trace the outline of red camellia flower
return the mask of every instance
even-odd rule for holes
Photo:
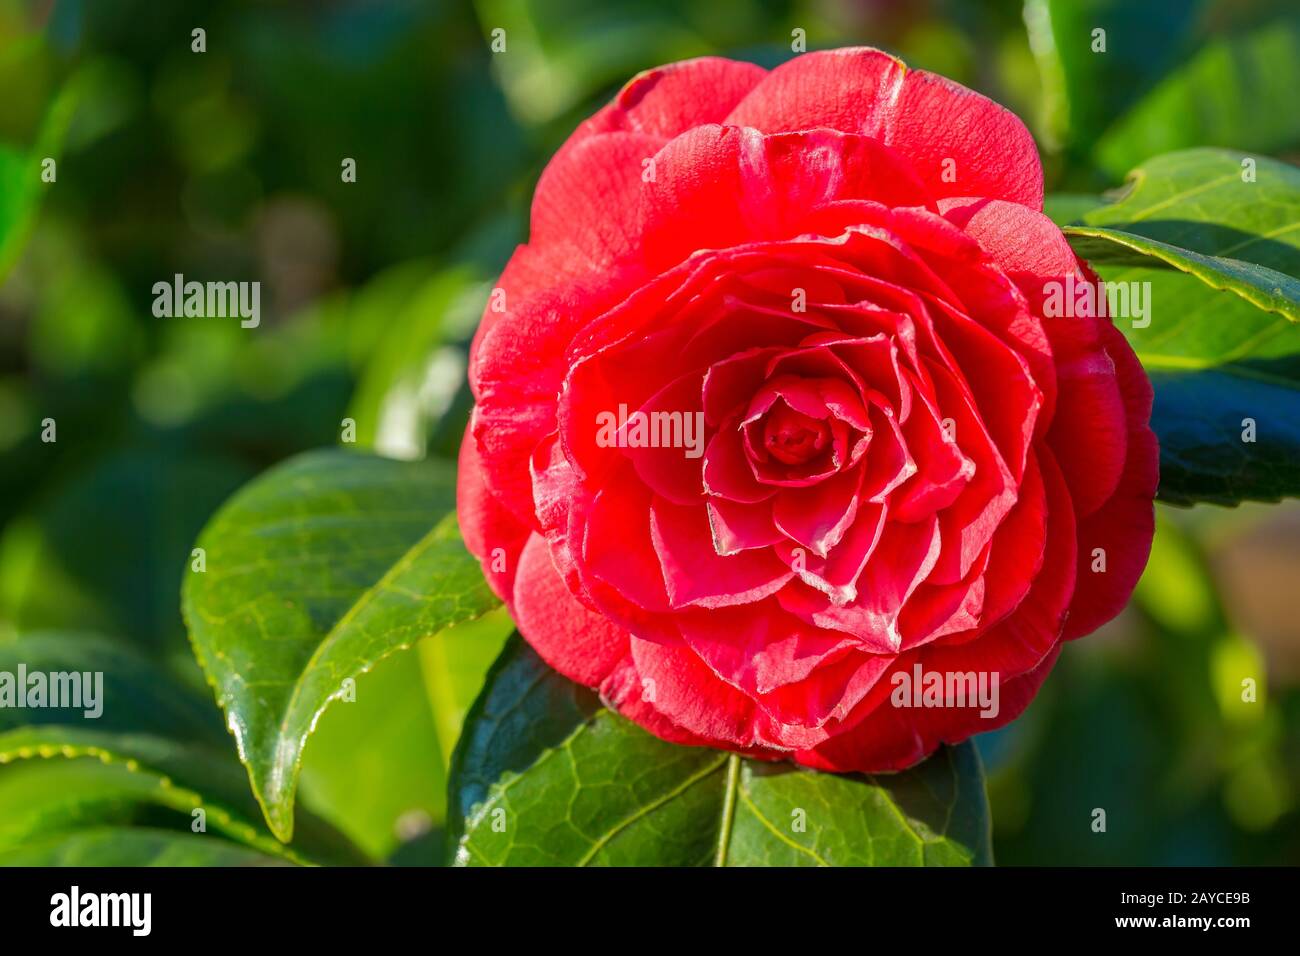
[[[548,663],[660,737],[840,771],[894,770],[1022,712],[1062,646],[1113,617],[1127,600],[1150,551],[1157,467],[1149,382],[1120,332],[1086,308],[1048,319],[1050,295],[1097,281],[1042,212],[1042,171],[1033,141],[1019,118],[984,97],[870,48],[805,54],[772,71],[723,59],[696,59],[641,74],[571,136],[543,173],[532,204],[530,241],[509,260],[472,346],[470,377],[477,403],[461,454],[459,514],[465,538],[526,639]],[[996,699],[975,701],[976,682]]]

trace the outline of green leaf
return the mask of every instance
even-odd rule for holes
[[[418,650],[424,680],[441,750],[449,763],[468,713],[483,687],[487,676],[513,630],[513,624],[505,609],[501,608],[479,619],[458,625],[420,643]]]
[[[482,313],[487,294],[487,277],[466,265],[431,273],[424,263],[396,267],[363,289],[351,304],[350,318],[364,325],[376,325],[384,330],[370,353],[349,406],[349,415],[357,421],[357,439],[359,446],[400,457],[424,456],[428,451],[428,436],[433,426],[451,405],[459,385],[464,381],[464,355],[446,343],[470,335]]]
[[[1167,265],[1196,276],[1212,288],[1229,290],[1261,308],[1300,322],[1300,169],[1283,162],[1226,150],[1194,149],[1155,157],[1130,172],[1127,188],[1118,200],[1085,213],[1082,225],[1066,226],[1067,235],[1080,238],[1079,252],[1094,261],[1127,264]],[[1254,163],[1254,181],[1247,181],[1243,160]]]
[[[365,861],[339,834],[307,814],[296,846],[285,849],[267,830],[212,703],[130,648],[88,634],[42,633],[0,640],[0,673],[21,676],[79,673],[82,698],[72,706],[33,706],[35,700],[14,698],[0,709],[0,851],[56,831],[146,820],[189,831],[192,810],[203,807],[210,832],[289,860],[356,864]]]
[[[1064,228],[1076,249],[1109,284],[1149,283],[1149,325],[1118,315],[1115,323],[1128,337],[1156,389],[1151,422],[1161,444],[1160,498],[1175,504],[1269,500],[1300,494],[1300,169],[1264,157],[1256,158],[1255,181],[1242,181],[1244,154],[1199,148],[1152,159],[1133,172],[1128,189],[1114,202],[1083,215],[1083,224]],[[1253,422],[1255,441],[1247,441],[1249,422]]]
[[[93,81],[93,71],[89,68],[77,74],[64,86],[52,102],[43,119],[36,142],[28,153],[0,144],[0,282],[4,279],[16,260],[34,220],[44,191],[53,187],[41,180],[42,162],[45,158],[59,159],[66,135],[82,95]]]
[[[0,640],[0,672],[17,674],[21,666],[29,673],[68,672],[102,674],[100,699],[80,708],[0,706],[0,732],[51,725],[92,727],[99,732],[145,733],[180,740],[196,740],[219,748],[227,745],[218,716],[209,703],[177,684],[169,674],[145,656],[114,641],[92,635],[44,631]],[[87,711],[101,710],[99,717],[87,717]]]
[[[155,652],[188,653],[176,597],[181,584],[185,557],[209,515],[252,474],[251,469],[220,456],[159,448],[140,448],[114,453],[82,467],[65,482],[50,487],[40,505],[9,526],[0,540],[0,608],[18,630],[72,629],[124,635]],[[110,550],[116,560],[103,559]]]
[[[1104,203],[1104,198],[1091,194],[1058,193],[1045,196],[1043,213],[1060,227],[1079,221],[1086,214]]]
[[[1207,41],[1186,62],[1163,79],[1095,141],[1094,155],[1104,171],[1116,176],[1150,156],[1199,145],[1283,153],[1300,145],[1300,110],[1295,109],[1295,91],[1300,85],[1300,17],[1291,16],[1245,31],[1228,32]],[[1163,35],[1163,28],[1134,38],[1143,49],[1152,34]],[[1136,9],[1149,4],[1125,4]]]
[[[1083,225],[1068,225],[1064,229],[1075,241],[1074,246],[1080,255],[1095,263],[1150,265],[1153,258],[1195,276],[1212,288],[1234,292],[1261,309],[1278,313],[1293,321],[1300,321],[1300,280],[1258,264],[1229,258],[1203,255],[1192,250],[1120,230]],[[1231,251],[1239,247],[1227,246]]]
[[[281,846],[259,823],[260,815],[242,783],[236,764],[200,746],[141,735],[102,734],[63,726],[0,733],[0,854],[52,834],[81,830],[94,825],[129,825],[140,820],[170,824],[172,829],[189,831],[195,809],[202,809],[209,833],[294,862],[306,862],[294,851]]]
[[[104,827],[70,834],[62,834],[0,852],[0,866],[49,867],[141,867],[146,866],[177,867],[200,866],[223,867],[286,865],[286,861],[228,842],[199,835],[141,828]]]
[[[1072,147],[1090,147],[1105,128],[1173,65],[1180,52],[1190,44],[1201,0],[1147,0],[1141,4],[1123,0],[1026,0],[1024,14],[1031,47],[1039,66],[1043,95],[1043,121],[1048,140]],[[1105,30],[1105,52],[1094,49],[1098,42],[1094,30]]]
[[[718,52],[692,27],[699,11],[687,0],[663,0],[654,4],[612,4],[586,1],[570,5],[565,18],[558,18],[547,0],[476,0],[474,5],[488,41],[490,30],[500,26],[509,38],[510,55],[500,64],[499,81],[514,114],[530,126],[550,122],[601,91],[616,86],[646,66]],[[738,45],[752,34],[747,23],[753,11],[729,15],[729,38]]]
[[[325,711],[303,760],[300,801],[337,826],[375,859],[389,858],[396,852],[406,865],[442,865],[440,842],[432,838],[446,820],[447,768],[464,719],[513,626],[503,607],[481,617],[453,626],[417,643],[414,654],[397,654],[381,662],[358,680],[356,701]]]
[[[454,519],[454,473],[448,465],[435,462],[404,462],[333,450],[302,455],[266,473],[237,494],[214,518],[198,540],[206,555],[206,570],[187,573],[182,602],[194,649],[227,718],[256,795],[275,834],[287,841],[293,830],[293,799],[305,741],[330,701],[349,694],[350,681],[387,656],[453,624],[482,615],[498,604],[459,538]]]
[[[445,760],[425,690],[419,659],[415,653],[392,655],[358,678],[356,700],[326,710],[304,755],[299,802],[333,823],[375,859],[385,859],[397,849],[401,841],[445,819]]]
[[[517,637],[508,645],[469,717],[453,763],[449,802],[449,853],[455,865],[962,865],[991,863],[989,820],[980,761],[972,743],[945,749],[920,766],[901,774],[870,776],[825,774],[662,741],[601,706],[594,695],[552,671]]]

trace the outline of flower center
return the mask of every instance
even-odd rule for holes
[[[806,463],[825,449],[831,437],[825,421],[813,418],[792,409],[783,402],[777,402],[764,422],[764,446],[770,455],[785,464],[790,465]]]

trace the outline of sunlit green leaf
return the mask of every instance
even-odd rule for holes
[[[1113,203],[1084,214],[1083,224],[1065,227],[1077,249],[1116,290],[1149,291],[1147,316],[1117,315],[1114,321],[1128,336],[1156,388],[1152,422],[1162,447],[1160,497],[1175,504],[1208,501],[1230,504],[1246,499],[1267,500],[1300,494],[1300,232],[1300,170],[1278,161],[1220,150],[1198,149],[1156,157],[1133,172],[1129,188]]]
[[[305,741],[329,702],[354,694],[354,679],[383,658],[453,624],[479,616],[498,604],[460,541],[453,516],[445,518],[454,507],[454,477],[450,467],[434,462],[399,462],[340,450],[303,455],[266,473],[235,496],[213,519],[198,541],[206,556],[206,570],[187,574],[183,604],[195,651],[213,686],[273,832],[285,840],[293,833],[293,797]]]

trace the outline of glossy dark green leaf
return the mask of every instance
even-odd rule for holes
[[[90,701],[83,691],[83,707],[0,707],[0,733],[50,725],[81,727],[100,732],[143,733],[179,740],[192,740],[222,749],[229,745],[218,714],[211,704],[178,684],[162,667],[134,649],[100,636],[66,632],[42,632],[0,639],[0,673],[17,675],[21,667],[29,673],[72,672],[91,675],[102,674],[102,692],[98,701]],[[87,717],[87,712],[99,710],[99,717]]]
[[[906,773],[872,776],[823,774],[705,749],[665,743],[601,706],[594,695],[552,671],[517,637],[507,647],[469,717],[453,763],[449,805],[449,855],[456,865],[965,865],[991,862],[989,822],[980,761],[972,743],[942,750],[930,760]]]
[[[444,825],[446,814],[447,768],[465,717],[513,626],[503,607],[479,618],[467,621],[419,641],[413,653],[393,655],[358,679],[356,701],[327,710],[313,735],[303,763],[300,800],[347,834],[372,856],[382,859],[400,851],[404,860],[424,859],[424,865],[440,865],[443,855],[424,852],[428,835]],[[405,850],[400,844],[417,842]]]
[[[292,834],[294,793],[303,747],[318,718],[333,699],[349,696],[354,678],[390,654],[458,622],[475,618],[498,604],[460,540],[454,520],[454,471],[438,462],[404,462],[335,450],[305,454],[268,472],[237,494],[213,519],[198,541],[206,556],[206,570],[188,572],[182,601],[195,652],[213,686],[272,831],[285,840]]]
[[[231,840],[292,862],[306,862],[296,851],[282,846],[260,824],[260,815],[250,799],[242,799],[235,785],[244,781],[225,772],[239,766],[197,746],[154,737],[106,734],[60,726],[0,733],[0,854],[49,836],[105,825],[129,825],[144,823],[189,832],[196,811],[201,809],[204,828],[213,838]]]
[[[1300,322],[1300,168],[1268,158],[1215,149],[1193,149],[1155,157],[1132,170],[1121,198],[1084,214],[1081,225],[1067,226],[1066,232],[1079,241],[1079,251],[1092,261],[1165,265],[1193,275],[1214,289],[1223,289],[1241,296],[1259,308]]]
[[[1084,214],[1082,225],[1065,227],[1072,243],[1109,284],[1150,283],[1149,319],[1118,316],[1114,321],[1129,338],[1156,388],[1152,422],[1161,444],[1161,499],[1180,504],[1208,501],[1229,505],[1246,499],[1269,500],[1300,494],[1300,233],[1300,169],[1266,158],[1254,156],[1254,182],[1243,178],[1243,154],[1201,148],[1155,158],[1135,170],[1121,199]]]

